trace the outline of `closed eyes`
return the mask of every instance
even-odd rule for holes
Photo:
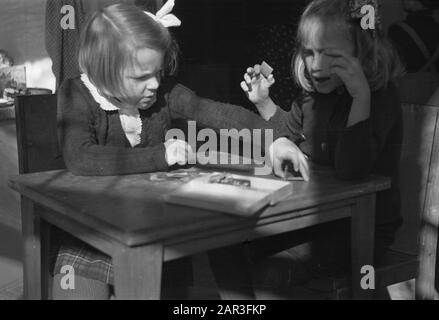
[[[160,79],[162,75],[162,70],[160,70],[155,73],[151,74],[146,74],[139,77],[137,77],[133,78],[137,81],[146,81],[154,77],[158,77],[156,78]]]
[[[313,56],[314,54],[312,50],[304,50],[303,52],[303,56],[306,57]]]

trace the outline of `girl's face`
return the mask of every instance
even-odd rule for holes
[[[325,50],[330,49],[337,49],[342,50],[351,55],[354,55],[354,48],[352,42],[347,38],[347,33],[338,27],[324,24],[319,21],[310,22],[307,32],[307,40],[303,45],[303,50],[302,55],[306,69],[311,79],[313,87],[317,92],[325,94],[330,93],[339,87],[343,85],[342,81],[336,74],[332,73],[331,68],[332,58],[325,54]]]
[[[123,85],[127,94],[130,98],[131,104],[127,107],[145,110],[151,107],[155,103],[157,91],[160,85],[164,57],[162,53],[156,50],[147,48],[138,50],[133,64],[128,67],[123,76]]]

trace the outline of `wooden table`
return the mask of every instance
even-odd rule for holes
[[[353,297],[357,299],[371,298],[372,290],[362,290],[360,286],[362,266],[373,264],[375,193],[390,188],[390,179],[374,177],[362,181],[348,182],[335,179],[333,171],[321,168],[312,170],[310,182],[293,182],[293,195],[275,206],[267,208],[254,216],[245,218],[209,211],[166,204],[162,197],[180,185],[180,181],[164,182],[151,182],[148,174],[111,177],[77,177],[66,171],[54,171],[22,175],[10,180],[10,187],[22,194],[22,220],[24,240],[24,287],[25,297],[31,299],[47,298],[48,240],[46,236],[49,223],[68,232],[112,257],[114,266],[115,295],[119,299],[160,299],[162,267],[163,262],[254,239],[262,238],[344,218],[352,217],[352,261]]]

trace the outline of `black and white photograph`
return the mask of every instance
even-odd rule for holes
[[[287,312],[290,300],[439,300],[438,232],[439,228],[439,1],[433,0],[0,0],[0,300],[160,300],[159,318],[171,319],[266,318]]]

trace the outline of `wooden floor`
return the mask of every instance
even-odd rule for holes
[[[282,279],[286,274],[278,271],[279,265],[272,260],[271,264],[269,261],[262,267],[256,270],[252,270],[253,274],[261,277],[255,281],[255,290],[258,299],[269,300],[327,300],[331,299],[330,283],[321,280],[319,281],[315,280],[303,285],[286,288],[281,283],[281,279],[285,284],[288,279]],[[19,245],[19,233],[0,226],[0,243],[7,244],[13,244],[13,247],[5,245],[0,246],[0,300],[18,300],[22,299],[22,268],[19,255],[20,250]],[[207,257],[204,255],[198,255],[193,258],[195,284],[190,289],[188,295],[190,300],[219,300],[219,295],[207,262]],[[410,281],[392,286],[378,294],[375,299],[386,300],[414,300],[414,282]],[[270,286],[266,281],[264,284],[264,278],[267,279],[276,280]]]

